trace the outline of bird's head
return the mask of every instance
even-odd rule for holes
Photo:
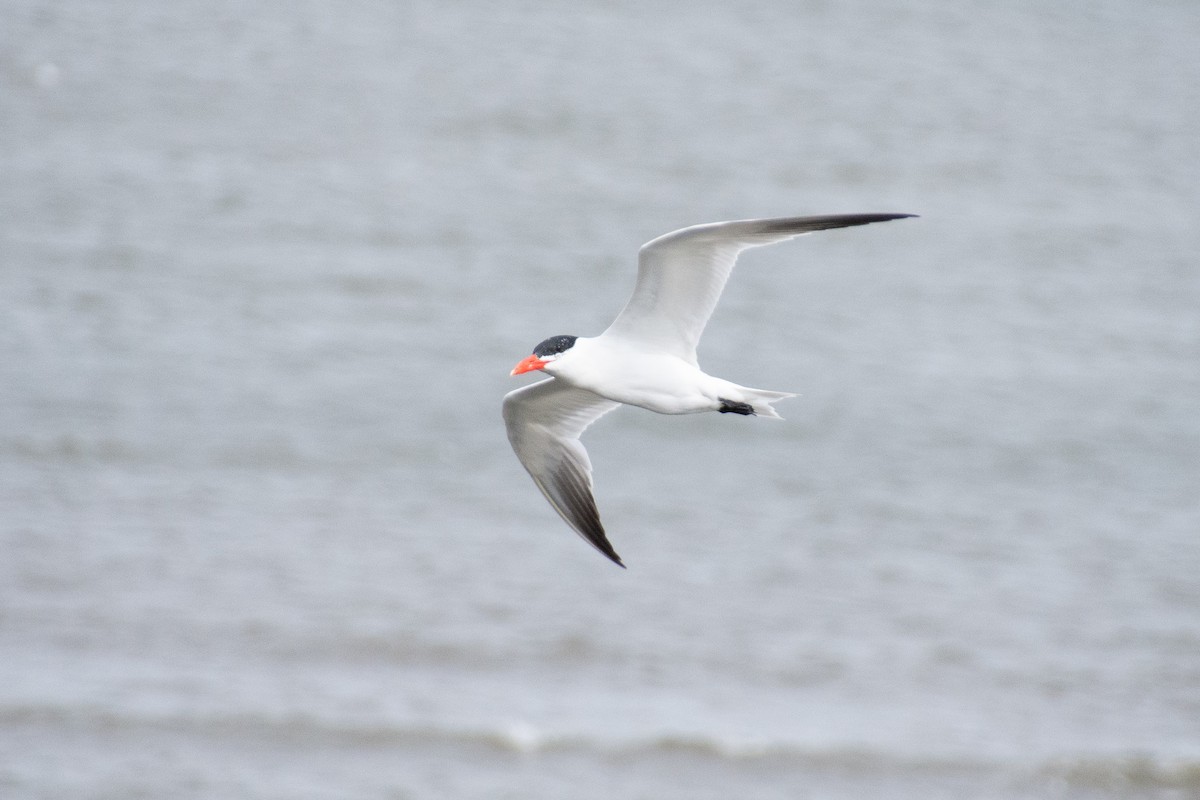
[[[532,354],[517,364],[509,374],[517,375],[536,370],[546,370],[552,372],[553,370],[550,366],[573,347],[578,337],[571,335],[557,335],[544,340],[535,347]]]

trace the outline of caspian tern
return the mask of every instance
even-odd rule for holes
[[[745,387],[706,374],[699,367],[695,348],[741,251],[817,231],[916,216],[910,214],[884,213],[741,220],[698,225],[667,233],[641,246],[637,278],[633,294],[613,323],[601,335],[589,338],[558,334],[543,341],[510,371],[512,375],[541,370],[552,377],[507,393],[502,407],[509,440],[516,454],[550,504],[573,530],[616,564],[625,567],[605,535],[593,494],[592,466],[579,437],[594,422],[623,403],[665,414],[685,414],[711,411],[779,418],[772,404],[794,394]]]

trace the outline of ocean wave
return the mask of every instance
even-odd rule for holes
[[[224,713],[139,713],[96,707],[11,706],[0,709],[0,726],[14,728],[25,726],[95,730],[110,735],[166,732],[199,737],[239,738],[309,746],[475,749],[512,757],[592,756],[608,760],[649,761],[664,759],[727,762],[746,765],[763,764],[807,771],[842,772],[883,777],[905,775],[1007,777],[1020,783],[1049,784],[1112,792],[1172,790],[1192,793],[1200,789],[1200,758],[1171,758],[1144,753],[1062,756],[1021,761],[982,756],[885,750],[875,746],[820,746],[802,742],[736,740],[709,733],[665,732],[646,736],[610,737],[590,733],[552,732],[521,721],[487,727],[456,727],[427,722],[393,722],[376,719],[332,719],[306,714]]]
[[[1039,771],[1043,776],[1060,781],[1072,786],[1118,792],[1135,790],[1168,789],[1195,793],[1200,792],[1200,759],[1164,759],[1145,754],[1128,754],[1095,758],[1089,757],[1056,760],[1042,767]]]
[[[149,455],[132,442],[114,438],[91,438],[70,434],[63,434],[54,436],[8,435],[0,438],[0,454],[23,461],[58,463],[62,464],[82,462],[99,463],[132,463],[150,460]]]

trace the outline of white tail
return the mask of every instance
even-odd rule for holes
[[[773,408],[774,403],[784,399],[795,397],[795,393],[781,392],[740,387],[745,399],[753,408],[756,415],[766,418],[783,419]]]

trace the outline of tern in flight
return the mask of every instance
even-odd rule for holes
[[[546,339],[512,369],[512,376],[539,370],[552,377],[507,393],[503,402],[503,416],[513,451],[551,505],[573,530],[616,564],[625,566],[605,535],[593,494],[592,466],[579,437],[596,420],[624,403],[664,414],[714,412],[779,418],[772,404],[794,394],[745,387],[707,374],[698,366],[696,346],[741,251],[822,230],[867,224],[915,216],[910,214],[879,213],[741,220],[697,225],[662,235],[640,247],[636,288],[622,311],[604,332],[593,338],[559,334]]]

